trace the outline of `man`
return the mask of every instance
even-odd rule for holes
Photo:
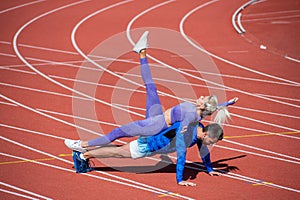
[[[125,145],[118,147],[104,147],[88,151],[84,153],[76,152],[77,161],[80,161],[85,164],[89,158],[108,158],[112,157],[121,158],[131,158],[136,159],[157,154],[165,154],[173,152],[177,152],[176,176],[177,184],[184,186],[194,186],[197,184],[183,180],[183,175],[186,158],[186,149],[197,144],[200,155],[208,173],[211,175],[222,175],[218,172],[213,171],[210,158],[210,154],[207,146],[217,143],[217,141],[223,139],[223,129],[216,122],[205,127],[200,123],[190,124],[186,130],[182,131],[180,122],[176,122],[170,127],[153,136],[142,136],[135,140]]]

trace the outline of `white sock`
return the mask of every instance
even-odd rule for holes
[[[85,159],[83,153],[81,153],[80,156],[81,159],[86,160],[86,157]]]

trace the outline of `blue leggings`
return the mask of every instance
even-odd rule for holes
[[[141,69],[141,74],[146,87],[146,117],[144,120],[140,120],[133,122],[129,123],[118,128],[113,129],[110,133],[92,140],[88,140],[88,146],[102,146],[110,143],[115,140],[119,138],[126,137],[132,137],[141,135],[144,136],[149,136],[154,135],[167,128],[168,127],[165,120],[160,100],[158,96],[156,86],[152,79],[152,77],[147,58],[142,58],[144,59],[140,59]]]

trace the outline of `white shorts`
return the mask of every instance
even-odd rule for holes
[[[147,144],[146,139],[142,137],[138,138],[138,139],[131,142],[130,143],[130,150],[131,158],[135,159],[143,157],[150,156],[152,154],[149,150]]]

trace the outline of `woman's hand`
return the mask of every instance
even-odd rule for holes
[[[237,97],[234,98],[228,101],[229,104],[232,105],[237,102],[239,98]]]

